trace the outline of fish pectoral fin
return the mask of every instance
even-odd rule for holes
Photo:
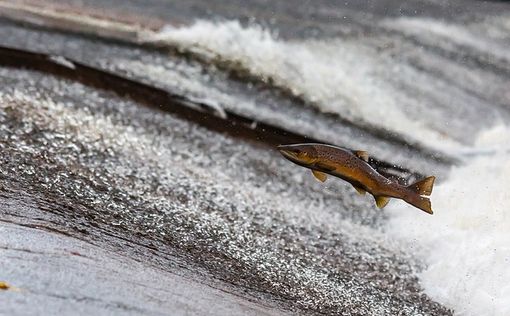
[[[360,150],[356,150],[358,151],[353,151],[354,155],[363,160],[366,162],[368,162],[369,157],[368,152]]]
[[[384,208],[388,203],[390,199],[389,197],[381,196],[374,196],[376,203],[377,207],[380,208]]]
[[[359,187],[353,185],[353,186],[360,195],[365,195],[366,191],[363,189]]]
[[[312,174],[313,174],[315,178],[322,182],[325,182],[327,178],[327,177],[326,173],[315,170],[312,170]]]

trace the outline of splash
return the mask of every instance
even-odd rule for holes
[[[390,84],[391,78],[410,70],[402,65],[396,65],[394,60],[384,57],[370,44],[344,39],[313,40],[280,40],[277,35],[257,25],[243,26],[237,21],[216,22],[206,21],[197,21],[193,25],[179,28],[167,26],[159,34],[144,40],[175,47],[182,51],[194,54],[212,63],[228,64],[230,68],[240,70],[302,98],[307,104],[327,113],[334,113],[355,123],[379,127],[390,133],[400,134],[411,142],[417,141],[434,148],[441,147],[458,148],[458,142],[441,132],[430,127],[428,123],[416,118],[422,116],[416,114],[410,115],[408,109],[418,101],[410,99],[400,91],[401,87]]]
[[[424,258],[429,266],[419,276],[426,293],[438,301],[452,308],[460,315],[510,315],[510,205],[510,127],[499,126],[481,134],[475,145],[483,150],[476,154],[464,165],[453,169],[448,180],[436,187],[432,197],[434,216],[421,216],[404,204],[394,204],[392,212],[397,214],[390,222],[388,230],[409,243],[410,248]]]
[[[504,35],[499,33],[507,31],[509,20],[508,16],[495,17],[486,18],[482,23],[474,23],[462,26],[454,24],[439,21],[429,18],[414,18],[404,17],[396,19],[387,20],[383,22],[384,26],[394,30],[402,30],[405,34],[419,36],[422,40],[427,39],[437,41],[444,41],[448,46],[455,45],[469,49],[473,49],[477,50],[477,54],[482,55],[486,53],[489,46],[491,48],[490,53],[494,58],[498,58],[506,63],[510,62],[507,45],[504,44]],[[487,30],[491,25],[491,29]]]

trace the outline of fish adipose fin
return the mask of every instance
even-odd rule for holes
[[[360,195],[364,195],[366,192],[365,190],[359,187],[355,186],[353,186]]]
[[[313,170],[312,171],[312,172],[315,178],[322,182],[325,182],[327,178],[327,175],[324,173],[319,171]]]
[[[354,155],[363,160],[366,162],[368,162],[368,157],[369,159],[368,153],[365,151],[358,150],[353,152],[354,154]]]
[[[431,176],[424,179],[418,181],[408,186],[408,188],[409,188],[415,192],[420,195],[429,196],[431,195],[435,179],[435,176]]]
[[[388,203],[390,199],[389,197],[379,196],[374,196],[376,203],[376,204],[378,208],[384,208]]]

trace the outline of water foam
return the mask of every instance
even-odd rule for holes
[[[217,22],[205,21],[197,21],[193,25],[179,28],[167,26],[157,35],[145,40],[177,47],[181,50],[195,54],[212,61],[219,60],[223,63],[227,62],[233,67],[239,67],[264,80],[270,80],[275,85],[290,91],[295,95],[302,97],[309,104],[324,112],[336,113],[355,122],[364,122],[404,136],[413,141],[417,141],[432,147],[447,145],[451,148],[458,148],[458,143],[442,133],[431,128],[427,123],[409,116],[405,108],[413,104],[414,100],[406,100],[395,86],[389,83],[388,76],[398,76],[405,66],[395,64],[393,60],[383,58],[373,46],[354,41],[337,39],[319,40],[283,40],[273,33],[257,25],[245,26],[236,21]]]
[[[436,41],[441,39],[447,42],[478,50],[481,54],[488,53],[488,47],[490,47],[490,53],[494,58],[498,58],[508,63],[510,60],[508,53],[508,45],[506,45],[503,36],[500,32],[504,32],[510,23],[508,16],[501,16],[496,18],[491,17],[486,19],[481,23],[472,23],[462,26],[435,20],[431,18],[402,17],[397,19],[389,19],[383,22],[383,25],[392,29],[401,31],[407,34],[417,36],[423,39],[427,37],[431,37]],[[493,27],[489,30],[485,30],[492,25]],[[494,26],[497,22],[498,26]]]
[[[428,266],[419,276],[422,285],[430,297],[454,309],[457,315],[510,315],[510,151],[510,127],[499,126],[481,134],[476,143],[477,147],[483,148],[479,155],[471,158],[467,164],[453,169],[448,180],[435,187],[432,197],[434,216],[420,215],[415,210],[403,203],[394,203],[390,207],[395,215],[390,222],[388,230],[399,238],[409,242],[409,247],[423,257]]]

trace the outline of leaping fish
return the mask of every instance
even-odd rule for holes
[[[278,149],[284,157],[296,164],[310,169],[315,177],[322,182],[326,180],[328,174],[338,177],[348,182],[353,185],[357,192],[363,195],[367,192],[373,195],[377,206],[380,208],[384,208],[392,197],[400,199],[430,214],[433,214],[430,200],[427,196],[431,195],[435,178],[434,176],[430,176],[416,182],[407,186],[402,185],[396,182],[392,181],[380,174],[368,164],[368,154],[364,151],[352,151],[329,145],[310,143],[308,144],[280,145]]]

